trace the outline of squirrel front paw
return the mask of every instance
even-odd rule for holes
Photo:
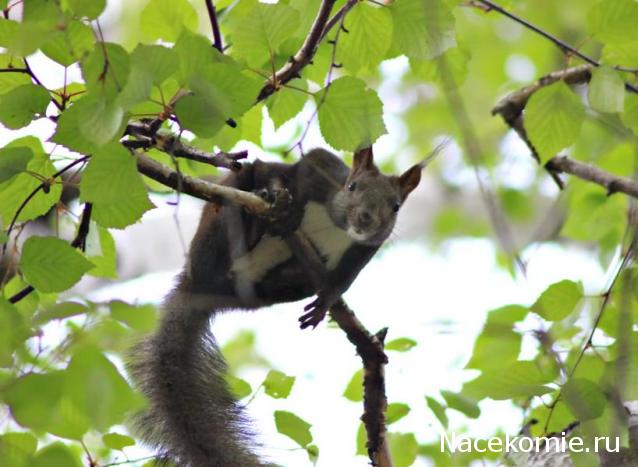
[[[335,301],[319,294],[318,297],[311,303],[305,306],[304,309],[307,313],[303,314],[299,319],[301,329],[305,329],[311,326],[314,328],[324,319],[327,312],[334,302]]]

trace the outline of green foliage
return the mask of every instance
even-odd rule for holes
[[[392,350],[400,352],[405,352],[411,349],[417,345],[417,343],[415,340],[408,338],[398,338],[388,342],[385,346],[385,350]]]
[[[564,318],[572,312],[583,296],[582,285],[568,280],[564,280],[558,283],[553,284],[545,290],[531,308],[535,312],[544,318],[551,321],[559,320]]]
[[[141,30],[147,40],[152,41],[160,39],[170,42],[174,42],[178,37],[184,28],[192,30],[197,29],[197,12],[187,0],[151,0],[140,14],[141,22]]]
[[[592,77],[588,88],[590,105],[595,109],[601,112],[615,113],[622,112],[624,107],[625,91],[624,87],[625,83],[622,77],[618,72],[607,66],[594,69],[592,73]]]
[[[347,399],[353,402],[359,402],[363,400],[363,370],[357,370],[353,375],[344,391],[343,396]]]
[[[295,377],[288,376],[281,372],[274,370],[270,370],[263,384],[266,394],[274,398],[287,398],[289,395],[295,381]]]
[[[313,440],[310,430],[311,425],[294,414],[286,411],[275,411],[274,414],[275,422],[278,432],[285,435],[297,443],[302,448],[307,447]]]
[[[14,129],[22,128],[31,122],[35,116],[43,116],[49,101],[49,95],[42,87],[31,84],[25,84],[14,89],[0,96],[0,123],[9,128]]]
[[[561,150],[573,144],[579,133],[585,114],[585,109],[579,98],[569,88],[564,82],[559,81],[538,91],[532,95],[526,107],[525,120],[525,127],[532,142],[543,162],[555,156]]]

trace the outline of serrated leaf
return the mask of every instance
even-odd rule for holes
[[[579,421],[585,421],[595,419],[602,415],[606,405],[606,398],[602,389],[595,382],[577,377],[566,382],[562,387],[561,393],[565,401]]]
[[[412,465],[416,459],[418,452],[418,445],[414,433],[388,433],[388,444],[392,455],[393,465],[396,467],[408,467]]]
[[[384,346],[385,350],[390,350],[402,352],[405,352],[411,349],[417,345],[416,341],[412,339],[403,337],[404,338],[398,338],[393,340],[389,342]]]
[[[52,138],[53,142],[60,144],[72,150],[82,154],[90,154],[94,152],[98,146],[93,140],[93,138],[87,138],[81,130],[81,126],[87,127],[85,119],[92,117],[91,112],[96,105],[94,96],[84,96],[76,101],[72,106],[65,110],[59,118],[56,130]]]
[[[27,84],[31,84],[31,79],[27,74],[23,73],[0,73],[0,96],[17,87]],[[0,68],[10,69],[11,68],[22,68],[22,64],[20,60],[10,55],[6,54],[0,53]]]
[[[579,134],[585,115],[585,109],[579,97],[569,89],[568,85],[561,80],[535,92],[528,101],[524,116],[524,124],[528,135],[539,155],[543,164],[561,150],[573,144]]]
[[[500,368],[484,370],[480,376],[473,380],[464,384],[462,392],[468,397],[478,400],[487,397],[497,400],[501,400],[547,394],[553,390],[544,384],[554,381],[556,374],[541,371],[534,361],[518,361]]]
[[[25,170],[28,164],[34,156],[33,151],[27,147],[7,147],[0,149],[0,183],[4,182],[21,173]]]
[[[383,120],[383,109],[381,101],[375,92],[366,88],[365,83],[357,78],[349,77],[342,77],[332,82],[329,88],[318,91],[315,95],[315,99],[319,107],[318,115],[321,132],[327,142],[334,148],[352,151],[369,146],[380,136],[387,132]]]
[[[582,284],[568,280],[564,280],[557,283],[550,285],[540,296],[532,306],[531,309],[545,319],[552,321],[557,321],[563,319],[571,313],[583,297]]]
[[[116,450],[122,450],[126,447],[135,445],[136,444],[134,439],[128,436],[113,432],[102,435],[102,439],[104,443],[108,448]]]
[[[107,98],[111,98],[123,90],[129,78],[130,70],[130,59],[129,55],[121,45],[113,43],[102,43],[99,47],[95,47],[91,53],[82,61],[82,75],[86,84],[87,90],[91,93],[97,95],[102,95]]]
[[[629,92],[625,98],[624,110],[620,117],[623,123],[634,132],[635,135],[638,135],[638,95],[633,94]]]
[[[606,43],[621,43],[633,40],[635,36],[636,24],[638,24],[638,3],[632,0],[604,0],[597,3],[590,8],[587,15],[587,22],[589,30],[593,37]]]
[[[143,404],[142,398],[132,390],[113,364],[98,349],[86,348],[74,355],[66,371],[64,392],[83,415],[87,417],[92,427],[102,431],[113,425],[124,422],[126,415],[140,409]]]
[[[89,95],[83,100],[82,113],[79,119],[79,129],[83,137],[92,144],[98,147],[103,146],[109,142],[118,139],[121,135],[121,130],[125,124],[126,115],[123,108],[115,101],[105,95],[99,96]]]
[[[399,0],[391,4],[390,9],[394,25],[393,32],[393,47],[410,58],[425,60],[437,57],[456,44],[454,24],[454,18],[448,6],[441,0]]]
[[[410,411],[410,407],[406,404],[400,403],[392,403],[388,405],[386,412],[386,422],[388,425],[394,423],[408,415]]]
[[[106,0],[67,0],[69,5],[73,11],[75,15],[92,19],[96,19],[104,10],[106,6]]]
[[[176,52],[172,49],[158,45],[151,45],[139,44],[131,55],[131,61],[134,65],[142,68],[152,79],[153,84],[158,85],[162,84],[170,76],[177,71],[179,64],[179,58]]]
[[[624,107],[625,91],[625,82],[619,73],[611,67],[605,66],[601,66],[593,69],[588,91],[589,102],[592,107],[599,112],[616,113],[622,112]]]
[[[266,378],[262,383],[265,389],[265,393],[274,398],[287,398],[289,395],[295,381],[295,377],[288,376],[281,372],[276,370],[270,370]]]
[[[28,162],[27,171],[32,173],[22,173],[0,184],[0,214],[7,224],[11,221],[19,208],[30,194],[41,184],[41,178],[51,177],[56,171],[48,156],[44,154],[40,141],[33,137],[26,137],[15,140],[4,148],[29,146],[36,155]],[[55,183],[50,186],[49,193],[41,190],[26,203],[16,220],[20,221],[31,220],[47,212],[59,200],[62,190],[61,184]],[[37,174],[37,177],[32,174]]]
[[[308,94],[306,93],[308,86],[306,80],[296,79],[289,82],[288,87],[284,87],[269,97],[266,101],[266,105],[268,109],[268,113],[274,124],[276,129],[297,115],[303,108],[308,99]]]
[[[78,454],[72,451],[68,446],[61,442],[55,442],[45,447],[36,453],[30,465],[32,467],[58,467],[62,466],[69,467],[83,467]]]
[[[142,11],[140,15],[141,21],[141,30],[145,37],[150,41],[161,39],[168,42],[174,42],[178,37],[184,28],[191,30],[197,30],[198,22],[198,16],[196,11],[190,3],[186,0],[151,0]]]
[[[145,211],[153,208],[141,178],[137,170],[135,160],[131,154],[119,144],[111,143],[93,155],[83,175],[80,185],[80,197],[82,202],[93,202],[93,219],[104,227],[123,228],[139,220]]]
[[[244,398],[249,396],[252,392],[252,388],[250,384],[246,381],[240,378],[230,374],[226,374],[225,379],[231,392],[236,399],[240,400]]]
[[[53,237],[40,237],[32,236],[25,241],[20,261],[20,267],[28,283],[42,292],[60,292],[66,290],[76,283],[93,265],[80,253],[63,240]]]
[[[259,67],[273,58],[284,41],[294,34],[297,29],[299,16],[297,11],[281,2],[274,4],[255,2],[250,12],[235,24],[234,28],[231,32],[233,40],[232,54],[237,57],[243,57],[251,67]]]
[[[43,87],[32,84],[26,84],[11,90],[0,97],[0,123],[11,129],[18,129],[27,125],[37,116],[44,116],[47,107],[50,101],[49,93]]]
[[[117,252],[115,242],[112,236],[108,230],[94,223],[89,230],[86,242],[86,253],[89,260],[93,263],[95,267],[89,271],[90,275],[96,277],[113,278],[117,278]]]
[[[44,44],[54,36],[56,31],[51,24],[47,24],[39,21],[24,21],[19,23],[8,19],[0,18],[0,47],[6,48],[9,53],[15,56],[28,56],[34,53]]]
[[[446,414],[446,408],[442,405],[435,399],[426,395],[426,403],[437,419],[445,429],[447,429],[449,422],[448,418]]]
[[[457,410],[470,418],[475,419],[479,417],[481,413],[480,409],[478,406],[477,402],[461,393],[456,393],[445,390],[440,390],[441,394],[445,400],[448,408]]]
[[[310,444],[313,439],[310,430],[311,425],[293,413],[285,411],[275,411],[274,414],[275,422],[278,432],[287,436],[297,443],[299,446],[304,447]]]
[[[95,37],[92,29],[85,24],[79,21],[70,21],[61,32],[59,31],[41,47],[43,53],[51,59],[63,66],[69,66],[76,62],[80,61],[87,53],[93,49],[95,42]]]
[[[393,23],[391,14],[388,7],[381,7],[363,2],[359,2],[351,10],[346,17],[344,25],[347,29],[348,33],[340,35],[337,51],[337,58],[347,68],[355,72],[363,67],[373,70],[385,57],[387,51],[390,46],[393,32]]]
[[[355,372],[351,378],[343,394],[345,398],[353,402],[359,402],[363,400],[363,370],[361,369]]]

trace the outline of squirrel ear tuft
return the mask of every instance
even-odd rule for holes
[[[358,150],[354,153],[353,166],[352,168],[353,172],[360,170],[370,170],[375,168],[374,161],[373,151],[372,146]]]
[[[417,164],[412,167],[399,176],[398,181],[402,200],[405,200],[411,191],[413,191],[418,185],[421,179],[421,174],[422,168],[421,164]]]

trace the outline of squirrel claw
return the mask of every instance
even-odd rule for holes
[[[328,309],[322,304],[320,297],[316,299],[316,300],[309,304],[304,307],[304,311],[308,312],[303,315],[299,318],[300,324],[301,329],[305,329],[312,326],[313,330],[324,318]]]

